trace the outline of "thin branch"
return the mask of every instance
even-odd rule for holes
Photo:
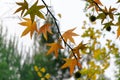
[[[95,1],[93,1],[94,3],[99,9],[101,11],[106,15],[109,14],[105,12]]]
[[[58,24],[56,20],[57,20],[50,10],[49,9],[47,5],[44,0],[42,0],[42,1],[46,8],[48,12],[49,12],[53,19],[57,28],[59,34],[65,45],[69,47],[67,48],[70,48],[73,54],[73,55],[77,61],[78,63],[78,60],[74,52],[73,53],[73,48],[65,41],[60,31]],[[79,66],[78,69],[80,69]]]

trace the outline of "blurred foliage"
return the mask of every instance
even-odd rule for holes
[[[0,26],[0,32],[1,30],[0,37],[0,80],[19,80],[19,76],[20,77],[18,72],[18,68],[19,68],[21,64],[20,65],[21,61],[21,56],[17,53],[19,53],[17,49],[17,41],[16,43],[15,38],[15,36],[12,41],[12,39],[8,40],[6,38],[7,34],[7,30],[5,34],[3,34],[3,28],[2,30],[3,26],[1,24]]]

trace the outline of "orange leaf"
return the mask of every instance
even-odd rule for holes
[[[63,59],[67,62],[61,67],[62,69],[68,67],[70,68],[70,74],[71,76],[73,72],[76,65],[80,67],[81,68],[82,68],[81,64],[75,59]]]
[[[81,58],[80,53],[80,48],[82,50],[88,48],[84,46],[87,45],[82,43],[84,42],[81,42],[77,47],[73,48],[73,52],[70,56],[71,57],[75,56],[73,54],[73,53],[76,54],[79,60]]]
[[[31,19],[27,18],[22,18],[27,22],[23,22],[19,23],[20,25],[28,27],[23,31],[23,32],[21,36],[21,37],[24,36],[30,32],[30,36],[32,39],[33,32],[36,31],[37,33],[37,28],[35,20],[32,24],[32,22]]]
[[[116,10],[118,9],[115,8],[111,8],[111,7],[110,5],[109,12],[111,13]]]
[[[52,53],[53,51],[57,59],[58,55],[58,53],[59,49],[63,49],[63,47],[58,43],[51,43],[46,45],[52,47],[48,50],[47,55]]]
[[[51,24],[47,23],[45,24],[44,25],[40,27],[38,34],[44,33],[43,34],[44,37],[47,41],[47,32],[48,32],[52,34],[52,32],[50,28],[51,26]]]
[[[120,35],[120,26],[117,30],[117,39]]]
[[[102,6],[104,5],[99,1],[101,0],[94,0],[96,3]]]
[[[73,43],[75,43],[73,37],[71,36],[77,36],[79,35],[75,33],[72,31],[76,29],[74,28],[72,29],[71,29],[67,31],[62,35],[65,41],[67,42],[67,40],[69,40]]]

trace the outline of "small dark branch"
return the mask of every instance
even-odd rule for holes
[[[105,12],[94,0],[93,2],[99,9],[101,11],[106,15],[109,14]]]
[[[54,21],[57,28],[59,34],[65,45],[69,47],[67,48],[70,48],[71,52],[72,50],[73,55],[77,61],[78,63],[78,60],[74,52],[73,53],[73,48],[65,41],[60,31],[58,24],[56,20],[57,20],[50,10],[49,9],[47,5],[44,0],[42,0],[42,1],[46,8],[48,12],[48,14],[49,12],[52,17]]]

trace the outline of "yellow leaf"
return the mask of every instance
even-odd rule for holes
[[[38,76],[41,77],[42,77],[42,73],[41,72],[37,72]]]
[[[108,68],[110,64],[107,62],[103,64],[103,69],[104,67],[103,71],[104,70]]]
[[[60,44],[55,42],[56,43],[51,43],[46,45],[52,47],[48,50],[47,55],[52,53],[53,51],[57,59],[58,55],[59,49],[63,49],[63,48]]]
[[[94,49],[94,55],[92,56],[96,59],[99,59],[101,50],[100,49],[96,49],[95,51]]]
[[[52,35],[52,32],[50,28],[51,26],[51,24],[47,23],[44,24],[44,25],[40,27],[38,34],[44,33],[43,34],[44,37],[47,41],[47,32],[51,33]]]
[[[44,67],[39,70],[44,73],[46,72],[46,69]]]
[[[45,76],[46,79],[49,79],[51,76],[48,72]]]
[[[88,69],[85,67],[81,69],[80,72],[82,75],[87,75],[88,73]]]
[[[35,71],[39,71],[39,70],[38,66],[35,65],[34,67]]]
[[[24,22],[19,23],[20,25],[28,27],[23,31],[23,32],[21,36],[21,37],[24,36],[30,32],[30,37],[32,38],[33,33],[34,31],[38,32],[37,29],[36,22],[35,21],[32,23],[31,19],[27,18],[22,18],[26,21]]]
[[[72,75],[73,72],[76,65],[80,67],[81,69],[82,67],[82,65],[77,61],[79,60],[73,59],[63,59],[67,62],[61,67],[62,69],[68,67],[70,68],[70,74]]]
[[[41,78],[40,80],[45,80],[45,78]]]
[[[73,43],[75,43],[73,37],[74,36],[80,36],[72,31],[76,29],[74,28],[72,29],[71,29],[67,31],[62,35],[65,41],[67,42],[67,40],[69,40]]]
[[[95,74],[92,76],[92,80],[96,80],[96,75]]]

